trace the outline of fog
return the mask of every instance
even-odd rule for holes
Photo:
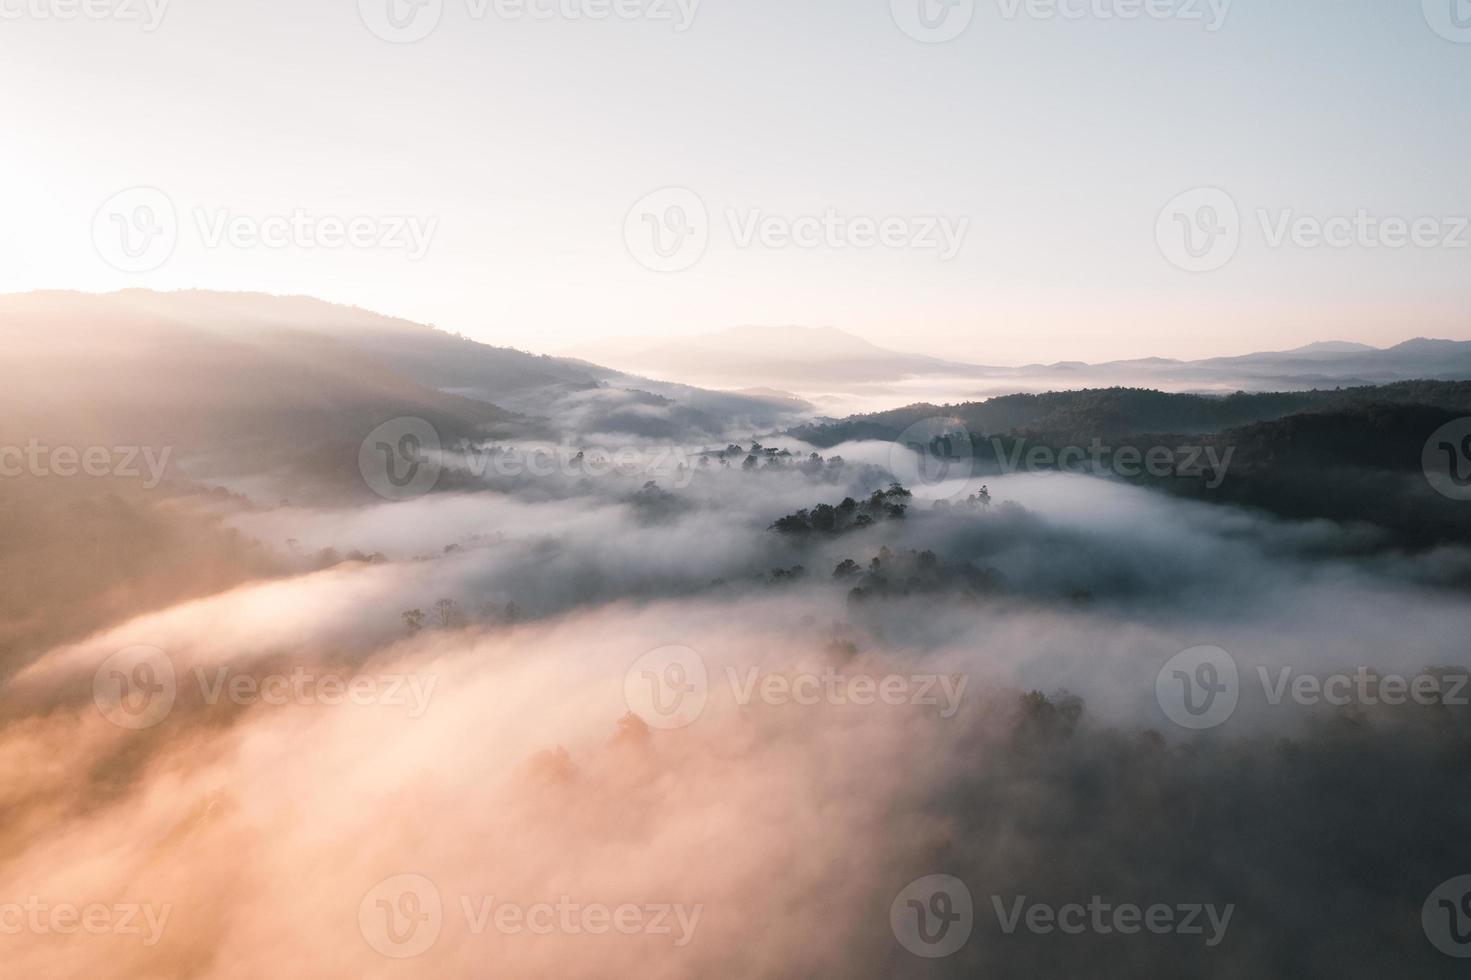
[[[1458,552],[1366,560],[1327,546],[1324,531],[1078,475],[1021,474],[986,480],[992,506],[962,506],[971,481],[922,488],[905,515],[862,530],[796,539],[768,528],[783,514],[883,488],[891,447],[850,443],[837,470],[697,468],[675,479],[652,471],[524,478],[468,474],[481,484],[400,503],[322,510],[254,502],[229,520],[299,570],[148,614],[46,652],[8,683],[0,755],[10,762],[1,878],[6,894],[168,907],[156,937],[39,935],[8,951],[16,975],[395,976],[883,976],[1013,965],[1078,970],[1110,942],[1096,935],[1052,945],[996,931],[989,895],[1235,903],[1237,916],[1218,949],[1179,936],[1136,938],[1131,962],[1184,975],[1243,976],[1291,961],[1320,942],[1336,957],[1367,954],[1352,943],[1282,938],[1302,899],[1286,881],[1258,882],[1219,855],[1256,846],[1255,862],[1297,860],[1313,871],[1312,897],[1348,904],[1342,915],[1413,943],[1415,875],[1374,895],[1340,879],[1335,856],[1316,851],[1352,830],[1312,808],[1321,795],[1279,740],[1332,774],[1351,750],[1379,791],[1418,793],[1439,778],[1415,747],[1443,728],[1443,708],[1358,709],[1355,724],[1394,729],[1406,755],[1382,764],[1328,729],[1343,712],[1265,698],[1255,668],[1311,673],[1468,666],[1466,603],[1436,585],[1438,565],[1466,562]],[[909,882],[937,872],[961,876],[974,892],[978,936],[953,960],[918,960],[894,942],[888,905]],[[1240,704],[1225,725],[1200,733],[1172,724],[1156,699],[1156,676],[1176,653],[1206,644],[1230,652],[1242,672]],[[372,924],[378,888],[395,909],[406,879],[439,902],[432,942],[409,962]],[[173,679],[164,716],[129,729],[96,693],[110,669]],[[638,906],[641,926],[592,932],[575,911],[544,935],[493,917],[495,907]],[[904,569],[908,551],[935,553],[924,584],[856,599],[832,571],[844,559]],[[670,717],[637,696],[644,664],[658,677],[674,659],[702,673],[697,709]],[[1293,812],[1249,839],[1228,814],[1275,799]],[[1385,814],[1368,818],[1389,848],[1413,829]],[[967,565],[995,573],[979,593],[946,582]],[[897,697],[866,699],[853,678],[895,679]],[[640,498],[650,475],[663,477],[671,500]],[[360,682],[356,698],[320,685],[323,677]],[[321,549],[365,557],[314,569]],[[1467,795],[1455,790],[1440,820],[1456,820]],[[1167,859],[1130,864],[1139,847]],[[1094,782],[1118,789],[1103,806]]]

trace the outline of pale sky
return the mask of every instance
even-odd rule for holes
[[[218,287],[309,294],[426,321],[494,343],[553,353],[613,335],[685,335],[745,324],[832,325],[890,347],[991,364],[1154,355],[1190,358],[1344,338],[1385,346],[1418,334],[1471,340],[1471,231],[1456,230],[1471,210],[1471,125],[1463,102],[1471,88],[1471,3],[1458,0],[1236,0],[1062,0],[1065,10],[994,0],[708,0],[526,0],[553,15],[539,19],[477,0],[257,0],[85,0],[103,19],[78,14],[83,0],[0,0],[0,290]],[[708,212],[708,246],[689,269],[657,273],[639,262],[637,201],[666,186],[691,189]],[[1168,256],[1194,261],[1160,237],[1187,227],[1162,211],[1178,194],[1217,187],[1239,211],[1234,255],[1206,255],[1212,271],[1186,272]],[[1322,223],[1363,213],[1376,219],[1424,220],[1422,244],[1390,249],[1376,232],[1354,231],[1340,248],[1271,239],[1284,216]],[[118,237],[156,196],[112,196],[139,185],[157,189],[177,220],[174,247],[143,272],[116,268]],[[212,237],[223,217],[249,228],[297,211],[314,220],[365,218],[362,247],[333,247],[330,226],[287,248]],[[821,217],[830,212],[856,224],[810,248],[740,241],[749,216]],[[907,246],[935,217],[966,229],[954,258]],[[905,247],[852,247],[863,225],[897,217]],[[391,11],[408,30],[435,28],[413,44],[382,40]],[[947,42],[922,43],[918,4],[941,33],[966,28]],[[584,1],[633,14],[589,20]],[[1208,221],[1199,195],[1183,199],[1195,224]],[[398,217],[425,234],[395,232]]]

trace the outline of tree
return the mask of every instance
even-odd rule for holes
[[[417,634],[422,629],[425,618],[424,612],[421,609],[415,608],[402,612],[401,617],[406,625],[409,636]]]
[[[447,629],[458,622],[458,605],[453,599],[441,598],[435,602],[434,609],[440,628]]]
[[[848,579],[861,575],[862,571],[861,567],[858,563],[851,559],[844,559],[835,569],[833,573],[833,578],[840,580]]]

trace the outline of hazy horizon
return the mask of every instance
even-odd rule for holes
[[[114,0],[117,16],[60,20],[18,5],[0,38],[8,79],[29,93],[2,106],[0,209],[13,233],[0,242],[0,289],[194,287],[312,294],[433,324],[493,343],[557,350],[609,335],[690,336],[743,323],[833,325],[882,345],[986,364],[1202,356],[1296,347],[1325,337],[1385,346],[1410,335],[1471,339],[1471,235],[1457,225],[1471,210],[1471,187],[1455,177],[1471,150],[1469,130],[1450,124],[1468,50],[1433,5],[1311,0],[1288,7],[1185,0],[1114,12],[1110,3],[959,0],[928,33],[900,2],[783,4],[638,0],[597,21],[563,8],[461,0],[404,6],[405,30],[392,28],[372,1],[309,9],[280,0],[238,8]],[[666,266],[640,238],[682,205],[702,248]],[[135,261],[99,251],[93,235],[138,234],[142,206],[171,248]],[[1167,240],[1176,215],[1207,236],[1217,218],[1232,252],[1208,255],[1209,272]],[[1415,241],[1374,230],[1425,218],[1437,224]],[[356,248],[318,224],[369,220]],[[272,219],[282,219],[278,247],[258,241]],[[1342,231],[1343,248],[1322,244],[1323,226]],[[892,244],[874,229],[896,219]],[[1283,230],[1307,220],[1307,238]],[[204,73],[208,86],[176,84]],[[308,234],[285,227],[299,214]]]

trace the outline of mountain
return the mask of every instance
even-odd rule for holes
[[[169,293],[129,290],[109,294],[41,292],[0,296],[0,351],[5,352],[6,384],[0,388],[0,445],[24,445],[33,438],[49,445],[170,447],[175,461],[186,461],[191,475],[223,479],[240,472],[280,474],[282,493],[308,494],[325,489],[362,488],[356,470],[358,444],[378,424],[397,417],[423,417],[447,440],[642,435],[713,441],[734,424],[749,431],[792,422],[810,407],[786,395],[715,392],[628,376],[593,364],[487,345],[425,325],[305,297],[199,291]]]
[[[745,387],[783,385],[810,391],[824,387],[890,381],[912,376],[983,373],[996,369],[882,348],[852,334],[832,327],[742,326],[691,337],[664,340],[616,339],[582,346],[573,353],[605,363],[616,364],[628,371],[701,383]]]

